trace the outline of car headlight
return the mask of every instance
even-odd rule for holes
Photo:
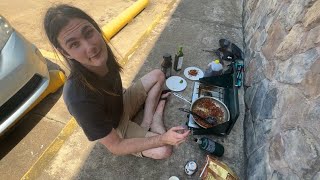
[[[0,52],[4,46],[9,38],[13,31],[13,29],[6,19],[2,16],[0,14]]]

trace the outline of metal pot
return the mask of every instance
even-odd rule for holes
[[[226,122],[230,120],[230,113],[228,109],[225,104],[221,101],[213,97],[205,96],[204,96],[195,100],[191,105],[190,110],[194,112],[201,111],[205,113],[207,111],[209,111],[209,109],[205,107],[203,107],[200,103],[207,100],[212,101],[209,103],[214,103],[215,106],[220,109],[223,113],[224,114],[220,117],[216,117],[214,118],[218,118],[218,124],[214,125],[206,122],[205,121],[198,118],[194,118],[192,115],[193,120],[200,126],[203,128],[210,128],[220,124]],[[207,112],[208,114],[205,118],[210,115],[210,112]]]

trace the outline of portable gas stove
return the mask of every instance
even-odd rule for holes
[[[223,136],[228,135],[233,127],[240,113],[239,110],[238,87],[236,85],[237,75],[236,70],[234,62],[231,66],[233,68],[229,72],[219,76],[208,77],[200,78],[199,81],[195,82],[194,83],[191,103],[193,103],[197,99],[204,96],[208,96],[213,97],[219,100],[225,104],[228,109],[230,113],[230,120],[218,125],[211,128],[206,129],[198,126],[194,121],[191,115],[189,115],[187,124],[190,130],[191,128],[194,135],[211,134],[221,135]]]
[[[208,85],[198,82],[194,82],[194,84],[192,96],[192,103],[197,99],[204,96],[214,97],[222,102],[224,102],[224,88],[212,85]],[[189,127],[196,128],[200,128],[195,122],[192,117],[192,116],[193,115],[189,116],[188,125]]]

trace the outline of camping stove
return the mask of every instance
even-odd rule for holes
[[[212,85],[209,85],[198,82],[194,82],[194,84],[192,96],[192,103],[197,99],[204,96],[214,97],[222,102],[224,102],[224,95],[225,91],[224,88]],[[194,128],[200,128],[194,121],[192,117],[192,115],[190,115],[188,121],[188,126]]]

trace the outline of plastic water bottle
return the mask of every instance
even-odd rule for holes
[[[214,76],[218,76],[222,74],[223,68],[223,67],[219,60],[217,60],[219,59],[215,60],[208,64],[208,67],[205,72],[204,76],[207,77]]]
[[[224,153],[224,147],[220,144],[209,139],[210,138],[203,137],[202,138],[198,139],[200,138],[195,138],[194,140],[198,145],[199,143],[199,148],[210,153],[210,154],[214,155],[218,157],[221,157]]]

